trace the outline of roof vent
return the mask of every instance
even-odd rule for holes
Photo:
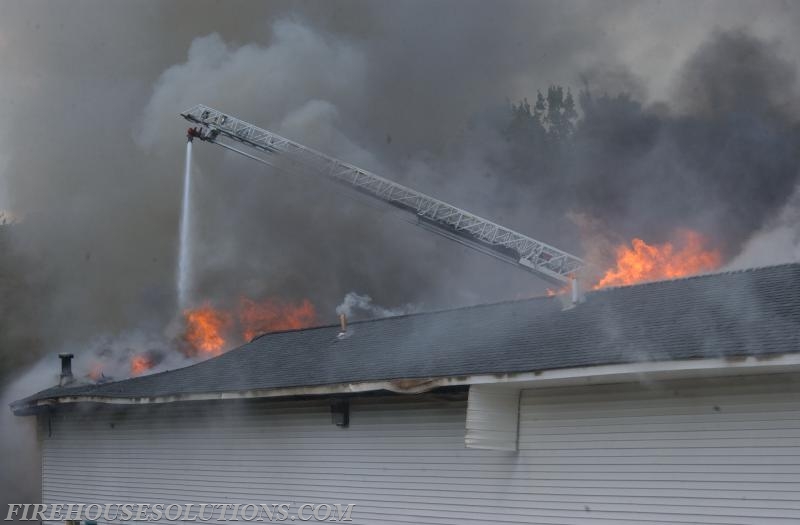
[[[562,310],[566,311],[575,307],[586,300],[582,289],[580,280],[576,277],[572,277],[570,280],[568,294],[566,289],[562,289],[563,293],[557,294],[562,305]]]
[[[74,377],[72,371],[71,363],[74,356],[70,353],[60,353],[59,357],[61,361],[61,371],[59,379],[59,386],[63,386],[71,383],[74,381]]]
[[[338,334],[338,338],[343,338],[347,336],[347,319],[346,315],[342,313],[342,314],[339,315],[340,325],[340,330]]]
[[[573,305],[583,301],[583,297],[581,288],[579,280],[576,276],[571,279],[571,301]]]

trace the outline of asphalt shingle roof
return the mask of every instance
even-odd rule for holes
[[[553,296],[351,323],[346,338],[338,339],[339,325],[269,334],[215,358],[180,369],[105,384],[50,388],[14,404],[69,395],[86,395],[106,397],[148,397],[320,385],[408,378],[423,378],[495,373],[528,372],[585,366],[800,352],[800,264],[790,264],[732,272],[588,292],[583,303],[565,310],[562,300]]]

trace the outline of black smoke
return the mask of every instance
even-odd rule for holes
[[[778,214],[796,188],[800,167],[798,104],[795,66],[779,57],[775,46],[738,30],[716,33],[694,53],[679,72],[672,104],[646,106],[624,94],[595,96],[585,92],[582,101],[584,114],[570,157],[577,195],[574,210],[605,220],[611,230],[625,237],[639,236],[656,241],[666,241],[676,227],[688,227],[705,233],[728,259],[738,253],[755,230]]]
[[[413,4],[354,4],[257,8],[242,26],[232,14],[192,8],[151,8],[134,14],[119,6],[105,14],[145,31],[118,31],[36,5],[20,4],[11,15],[60,45],[21,45],[10,66],[18,85],[5,179],[12,211],[24,219],[18,226],[21,250],[48,285],[32,324],[43,349],[74,349],[100,333],[157,332],[175,315],[174,277],[184,124],[176,113],[198,102],[209,104],[451,201],[579,254],[584,252],[579,224],[592,223],[615,241],[640,236],[654,243],[668,238],[677,226],[704,231],[729,257],[787,201],[796,178],[797,80],[786,46],[741,28],[701,33],[697,47],[674,52],[668,80],[650,81],[651,61],[622,59],[634,47],[659,49],[658,33],[631,44],[609,33],[623,7],[595,10],[589,2],[563,8],[517,3],[454,10],[444,3],[424,7]],[[242,295],[312,299],[325,322],[347,292],[369,293],[379,304],[443,307],[538,293],[541,283],[416,229],[304,177],[271,177],[262,167],[202,145],[196,149],[197,297],[232,304]],[[577,112],[570,138],[555,144],[536,130],[516,131],[510,105],[552,84],[570,86]],[[776,19],[793,15],[775,6]]]

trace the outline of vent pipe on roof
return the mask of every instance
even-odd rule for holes
[[[72,383],[74,379],[71,366],[71,362],[74,356],[70,353],[60,353],[59,357],[61,361],[61,371],[59,379],[59,385],[62,386]]]
[[[562,300],[563,310],[568,310],[573,308],[585,300],[580,280],[576,277],[572,277],[569,284],[570,289],[568,299],[565,294],[562,294]]]
[[[581,299],[580,286],[579,281],[577,277],[573,277],[571,281],[571,300],[573,304],[577,304]]]
[[[339,315],[340,325],[340,336],[347,333],[347,318],[345,314],[341,314]]]

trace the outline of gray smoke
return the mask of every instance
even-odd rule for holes
[[[800,261],[800,186],[795,188],[793,196],[777,216],[768,222],[746,242],[741,251],[727,266],[728,269],[737,269],[750,268],[785,262],[791,262]]]
[[[780,56],[777,44],[760,40],[741,30],[713,33],[677,72],[672,102],[645,105],[627,96],[583,96],[584,121],[576,133],[575,144],[561,173],[569,173],[577,193],[572,209],[602,220],[612,232],[625,238],[638,235],[655,242],[667,241],[677,227],[692,228],[706,234],[727,258],[736,255],[750,236],[764,224],[774,219],[791,196],[800,174],[800,153],[795,145],[800,137],[800,106],[795,65]],[[559,178],[554,195],[566,187]]]
[[[391,317],[408,314],[420,311],[420,307],[411,304],[407,304],[399,307],[387,308],[374,303],[372,298],[368,295],[359,294],[355,292],[348,292],[340,305],[336,307],[336,313],[340,315],[344,315],[348,318],[353,318],[362,315],[369,319],[378,318]]]
[[[0,330],[5,381],[38,356],[64,351],[163,352],[176,338],[174,280],[186,124],[176,114],[197,103],[205,103],[504,223],[575,253],[586,253],[584,225],[609,244],[637,235],[655,243],[669,238],[677,227],[694,227],[709,236],[729,259],[792,219],[790,198],[798,178],[798,92],[796,74],[800,7],[782,2],[700,2],[693,4],[650,2],[298,2],[180,1],[150,4],[8,0],[0,23],[0,59],[4,66],[0,95],[0,207],[18,218],[0,253],[4,289]],[[335,322],[335,307],[349,290],[364,291],[383,305],[422,304],[427,309],[530,296],[545,289],[537,279],[431,235],[306,174],[285,175],[201,143],[195,148],[196,296],[233,308],[241,296],[313,301],[322,322]],[[511,130],[508,101],[532,100],[552,83],[571,87],[582,115],[568,149],[553,150],[538,134]],[[764,243],[784,246],[787,236],[772,236]]]
[[[624,239],[635,234],[662,241],[675,226],[697,227],[720,241],[729,256],[780,208],[793,178],[793,153],[784,151],[793,138],[796,92],[792,55],[796,10],[777,3],[756,9],[748,3],[703,4],[688,22],[678,7],[612,2],[599,9],[592,1],[559,5],[516,2],[451,6],[441,3],[276,4],[225,9],[209,3],[179,3],[142,9],[119,5],[103,7],[104,25],[52,5],[11,2],[3,30],[10,82],[3,95],[8,109],[3,180],[7,193],[0,204],[25,220],[19,226],[19,248],[49,284],[33,326],[43,349],[73,349],[100,333],[112,336],[136,328],[160,332],[174,313],[173,285],[184,123],[176,113],[201,101],[431,193],[577,253],[583,252],[579,228],[567,218],[582,213]],[[309,178],[281,176],[203,144],[196,149],[198,226],[197,288],[201,296],[231,304],[241,295],[312,299],[323,317],[349,289],[364,290],[385,304],[422,303],[434,308],[536,294],[542,284],[412,227]],[[585,79],[593,96],[592,121],[579,132],[569,164],[558,158],[545,167],[509,162],[504,99],[518,100],[554,83],[571,85],[576,98]],[[753,130],[747,140],[759,159],[775,159],[772,164],[740,162],[729,153],[741,150],[726,129]],[[708,31],[712,19],[720,26],[716,34]],[[739,103],[739,117],[727,111]],[[755,209],[742,204],[754,196]]]

